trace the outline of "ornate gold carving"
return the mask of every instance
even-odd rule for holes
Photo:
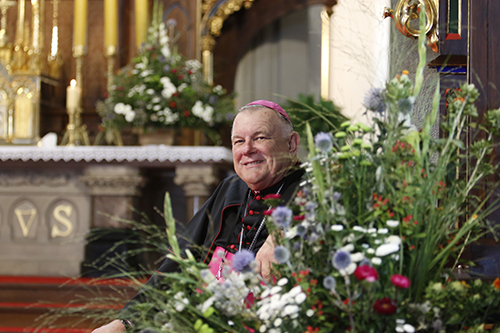
[[[23,209],[17,208],[14,211],[21,229],[23,237],[27,238],[35,220],[36,214],[37,216],[37,212],[36,208],[27,209]],[[28,217],[28,221],[25,221],[25,217]]]
[[[204,0],[202,6],[202,14],[203,16],[201,25],[203,29],[207,28],[207,34],[208,32],[214,36],[219,36],[224,22],[229,16],[238,11],[242,8],[248,9],[253,5],[253,0],[230,0],[226,1],[221,4],[219,0]],[[214,7],[219,4],[214,14]]]
[[[406,37],[418,38],[420,32],[417,22],[416,27],[412,24],[414,20],[418,21],[421,5],[424,5],[427,22],[426,23],[425,32],[429,41],[429,45],[433,51],[437,53],[439,50],[438,23],[439,13],[439,4],[438,0],[399,0],[394,10],[386,7],[384,14],[385,17],[391,17],[394,21],[398,30]]]
[[[53,216],[55,220],[61,224],[64,228],[62,231],[58,224],[55,224],[52,226],[51,235],[52,238],[61,237],[66,237],[70,236],[74,228],[73,223],[70,219],[73,211],[73,206],[66,204],[60,204],[54,208],[53,212]]]
[[[9,8],[17,4],[17,1],[4,0],[0,0],[1,21],[0,26],[0,48],[6,47],[8,38],[7,31],[7,12]]]
[[[14,122],[14,138],[23,139],[31,139],[34,135],[34,119],[35,115],[33,99],[33,94],[28,89],[24,88],[19,88],[15,101]]]

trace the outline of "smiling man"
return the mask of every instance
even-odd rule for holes
[[[211,270],[218,279],[223,279],[222,273],[224,264],[230,264],[232,255],[238,251],[246,249],[256,253],[257,268],[265,279],[269,279],[271,272],[271,265],[273,261],[274,243],[265,226],[264,211],[268,209],[263,200],[266,195],[279,194],[284,203],[293,198],[304,171],[298,167],[297,152],[300,141],[298,133],[294,131],[289,117],[279,105],[270,101],[260,100],[248,104],[240,109],[234,121],[231,137],[234,167],[236,174],[225,179],[187,225],[188,234],[178,239],[183,247],[203,247],[198,260],[208,263]],[[93,331],[93,333],[124,332],[128,327],[132,327],[136,316],[134,305],[147,301],[146,287],[125,306],[118,319]],[[167,258],[158,269],[158,273],[175,271],[178,264]],[[162,288],[160,274],[154,274],[147,283],[149,287]],[[224,254],[219,257],[216,253]]]

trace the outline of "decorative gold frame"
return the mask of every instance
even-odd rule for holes
[[[394,10],[390,8],[385,8],[384,17],[390,17],[394,20],[396,27],[404,36],[417,39],[421,31],[417,28],[412,27],[411,22],[416,19],[418,19],[420,15],[421,5],[424,5],[427,22],[426,23],[425,32],[428,38],[430,47],[434,52],[439,53],[438,19],[439,17],[439,0],[400,0],[397,4]]]

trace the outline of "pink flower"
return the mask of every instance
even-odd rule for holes
[[[397,274],[393,274],[390,279],[393,285],[399,288],[403,288],[405,289],[409,287],[411,283],[410,284],[410,280],[406,277],[402,275]]]
[[[369,282],[373,282],[377,280],[378,280],[379,276],[378,273],[375,268],[371,267],[367,265],[363,265],[356,268],[354,272],[354,276],[360,281],[365,280]]]
[[[383,298],[375,301],[373,308],[379,314],[383,314],[390,315],[395,313],[396,312],[396,308],[392,300],[386,297]]]

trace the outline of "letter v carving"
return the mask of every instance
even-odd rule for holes
[[[25,238],[27,237],[35,219],[37,213],[37,209],[29,209],[27,210],[15,209],[15,214],[17,217],[22,233]],[[28,222],[26,223],[24,219],[25,216],[29,216]]]

